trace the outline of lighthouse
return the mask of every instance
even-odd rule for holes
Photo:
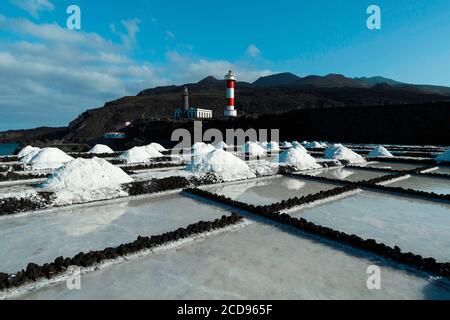
[[[188,89],[185,85],[184,88],[184,90],[182,95],[182,99],[183,111],[186,112],[188,111],[189,107],[189,94]]]
[[[237,112],[235,109],[235,97],[234,93],[235,85],[237,79],[235,74],[230,70],[225,76],[225,78],[227,85],[227,106],[224,112],[225,117],[235,117],[237,116]]]

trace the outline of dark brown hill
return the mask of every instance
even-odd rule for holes
[[[372,79],[376,85],[370,85],[361,80],[348,78],[341,75],[331,74],[325,77],[313,76],[301,78],[294,75],[285,73],[264,78],[258,82],[273,82],[279,85],[264,86],[245,82],[238,82],[236,89],[236,106],[240,116],[255,117],[262,114],[278,114],[294,110],[351,107],[373,108],[375,106],[411,104],[424,104],[424,109],[429,104],[445,101],[450,101],[450,95],[443,95],[435,93],[427,93],[421,88],[404,84],[398,84],[390,85],[384,82],[376,83],[384,79]],[[172,85],[143,90],[135,96],[128,96],[106,103],[103,107],[89,110],[83,113],[69,124],[67,128],[25,130],[7,133],[0,133],[0,142],[40,140],[54,140],[72,143],[83,143],[98,139],[107,131],[115,130],[116,125],[129,121],[143,120],[147,121],[166,119],[171,117],[175,108],[180,107],[182,94],[184,85],[178,86]],[[216,119],[222,119],[223,112],[226,101],[226,82],[210,76],[198,82],[187,84],[190,94],[190,105],[201,108],[212,109]],[[293,85],[280,85],[293,80]]]
[[[281,113],[296,109],[355,106],[366,106],[413,103],[428,103],[436,101],[448,101],[450,97],[434,94],[426,94],[418,90],[412,90],[408,88],[394,87],[383,84],[372,87],[342,87],[336,88],[311,86],[303,87],[263,87],[244,82],[238,82],[236,89],[236,106],[240,115],[254,116],[260,114]],[[165,86],[142,91],[136,96],[125,97],[111,102],[106,103],[104,107],[87,111],[69,124],[69,134],[65,137],[68,141],[84,142],[91,139],[100,137],[104,132],[112,130],[117,123],[142,119],[153,120],[171,117],[175,108],[180,107],[181,95],[184,86]],[[208,77],[197,83],[187,84],[190,94],[190,105],[201,108],[212,109],[215,117],[222,118],[225,103],[226,91],[226,82],[212,77]],[[338,80],[342,80],[340,76],[336,76]]]

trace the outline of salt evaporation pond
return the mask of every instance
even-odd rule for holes
[[[329,169],[324,169],[316,170],[305,172],[306,174],[318,177],[322,177],[336,179],[345,180],[354,182],[357,181],[367,180],[377,178],[384,175],[388,175],[390,172],[381,172],[350,168],[333,168]]]
[[[0,219],[0,272],[15,272],[27,267],[28,263],[32,262],[40,264],[51,262],[59,256],[70,257],[82,251],[98,250],[136,240],[138,235],[149,236],[175,230],[201,220],[214,220],[229,212],[217,207],[202,204],[192,199],[179,195],[170,195],[156,198],[115,202],[107,205],[60,209],[52,212],[5,218]]]
[[[150,170],[133,174],[130,176],[137,181],[145,181],[153,179],[159,179],[171,177],[184,177],[188,178],[196,176],[193,172],[189,172],[183,169],[175,169],[171,168],[173,169],[162,169]]]
[[[289,213],[297,217],[302,217],[314,223],[351,234],[356,234],[364,238],[370,238],[393,247],[398,246],[404,251],[409,251],[427,257],[432,257],[441,262],[450,262],[450,212],[450,205],[442,203],[367,191],[359,193],[336,201]]]
[[[442,178],[438,178],[418,176],[412,176],[409,178],[405,179],[388,184],[389,187],[398,187],[428,192],[433,192],[439,194],[450,194],[450,179]]]
[[[272,178],[256,180],[250,182],[236,183],[204,188],[210,192],[211,192],[225,196],[241,202],[257,205],[267,205],[289,199],[295,197],[299,197],[332,189],[339,185],[335,184],[319,182],[299,178],[281,177],[275,177],[277,178]]]
[[[388,262],[345,247],[336,247],[333,243],[314,240],[298,232],[288,232],[272,225],[254,221],[249,225],[235,230],[213,235],[174,249],[170,249],[107,267],[103,270],[85,274],[81,278],[81,290],[67,290],[65,282],[45,287],[18,297],[22,299],[201,299],[439,299],[450,299],[450,287],[447,282],[439,282],[394,268]],[[368,290],[366,286],[368,265],[380,265],[382,277],[382,290]]]
[[[414,164],[401,163],[389,162],[372,162],[370,163],[365,164],[361,165],[364,166],[372,168],[387,168],[395,170],[410,170],[425,166],[426,165]]]
[[[439,166],[437,170],[430,171],[433,173],[445,174],[450,175],[450,167],[443,166]]]
[[[36,184],[32,184],[28,181],[29,182],[25,182],[19,183],[21,182],[15,183],[6,182],[0,184],[0,196],[3,196],[2,197],[6,194],[13,193],[18,195],[24,192],[31,191],[35,191],[36,189]]]

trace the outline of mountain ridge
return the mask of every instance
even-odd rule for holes
[[[289,73],[282,73],[263,78],[263,85],[245,82],[238,82],[236,88],[236,107],[240,115],[257,116],[264,114],[277,114],[299,109],[318,108],[339,108],[355,106],[360,106],[369,108],[380,105],[411,104],[425,104],[450,101],[450,89],[445,87],[437,89],[433,86],[418,87],[405,84],[389,85],[382,78],[377,80],[375,85],[364,84],[357,79],[350,78],[337,74],[330,74],[323,77],[319,76],[308,76],[302,78]],[[174,110],[180,106],[183,87],[188,86],[191,106],[212,110],[215,118],[223,118],[223,112],[226,101],[226,86],[225,81],[209,76],[197,82],[180,85],[160,86],[143,90],[135,96],[126,96],[106,103],[101,107],[87,110],[70,122],[65,131],[59,130],[57,136],[60,141],[82,143],[102,137],[105,132],[115,130],[116,125],[127,121],[167,119],[171,117]],[[449,89],[448,95],[439,94],[444,89]],[[0,143],[7,136],[11,135],[0,134]],[[279,85],[268,85],[275,80]]]

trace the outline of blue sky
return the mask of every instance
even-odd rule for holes
[[[230,67],[237,71],[240,80],[255,81],[259,76],[288,70],[299,75],[339,73],[349,76],[372,76],[379,75],[410,83],[424,83],[450,86],[450,0],[397,0],[393,1],[335,0],[223,1],[95,0],[2,0],[0,6],[0,130],[34,127],[42,125],[65,125],[84,110],[102,106],[107,101],[127,95],[133,95],[146,88],[159,85],[195,82],[211,74],[220,78]],[[66,30],[66,9],[71,3],[81,7],[81,31]],[[381,7],[382,30],[368,30],[366,26],[366,9],[371,3]]]

